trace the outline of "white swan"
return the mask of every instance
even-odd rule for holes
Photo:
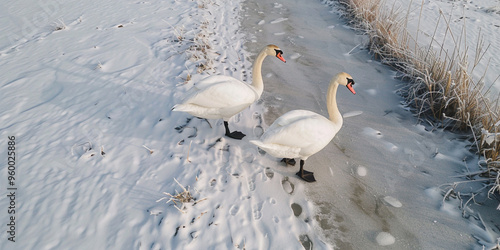
[[[355,92],[352,86],[354,82],[352,78],[349,74],[342,72],[333,77],[330,83],[327,94],[327,107],[329,115],[329,119],[316,113],[305,110],[292,110],[277,118],[261,137],[260,140],[251,140],[250,142],[256,145],[274,157],[285,158],[282,160],[288,163],[295,164],[293,158],[300,158],[300,171],[296,174],[306,181],[311,182],[315,181],[313,173],[303,169],[305,161],[312,155],[324,148],[333,138],[342,126],[343,120],[337,106],[336,98],[336,94],[339,84],[346,86],[354,95]]]
[[[286,62],[282,56],[283,52],[276,45],[267,45],[259,54],[254,63],[252,71],[252,86],[246,83],[229,76],[216,75],[207,77],[194,85],[193,92],[186,97],[182,103],[174,106],[171,111],[181,111],[186,112],[194,116],[209,119],[224,119],[225,135],[231,138],[237,139],[241,139],[246,135],[238,131],[230,132],[228,125],[228,120],[233,116],[246,108],[259,99],[263,91],[263,81],[261,71],[262,64],[265,57],[270,55],[275,56],[284,62]]]

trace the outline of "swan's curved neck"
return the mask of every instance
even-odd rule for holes
[[[259,54],[256,59],[253,66],[252,71],[252,85],[257,93],[258,93],[259,99],[262,94],[263,90],[263,82],[261,70],[264,59],[267,55],[265,49],[263,49]]]
[[[336,98],[336,95],[339,84],[337,83],[336,79],[333,79],[330,83],[330,85],[328,89],[327,98],[327,107],[330,121],[340,126],[342,125],[343,120],[341,115],[338,109]]]

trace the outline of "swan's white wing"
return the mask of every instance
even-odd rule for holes
[[[320,150],[331,141],[339,129],[330,121],[324,117],[311,111],[301,110],[294,110],[285,114],[276,120],[261,137],[262,144],[274,144],[281,145],[292,148],[300,148],[300,154],[303,156],[309,156]]]
[[[198,90],[207,88],[211,86],[212,85],[222,82],[238,81],[240,81],[235,78],[229,76],[221,75],[213,75],[202,79],[194,84],[193,88],[198,89]]]
[[[282,145],[278,144],[264,143],[262,141],[256,140],[250,140],[249,142],[257,146],[271,155],[280,158],[296,158],[301,156],[299,154],[301,149]]]
[[[192,104],[209,108],[224,108],[238,106],[247,104],[249,105],[255,101],[258,97],[258,96],[251,86],[234,78],[225,76],[212,76],[200,82],[201,84],[196,85],[197,91],[186,97],[182,104]]]

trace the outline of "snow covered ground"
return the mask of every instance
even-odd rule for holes
[[[456,176],[474,170],[477,160],[460,137],[422,125],[405,109],[395,91],[399,83],[390,69],[372,60],[361,45],[367,39],[348,28],[336,11],[318,1],[237,1],[209,0],[187,1],[89,1],[85,2],[49,0],[1,4],[0,81],[0,143],[7,167],[0,171],[4,233],[0,242],[0,249],[306,249],[312,246],[316,249],[466,249],[496,242],[500,217],[495,202],[479,194],[475,199],[487,202],[484,207],[471,206],[463,219],[459,198],[442,199],[450,184],[464,179]],[[258,138],[275,118],[291,109],[308,109],[327,116],[325,104],[328,81],[338,71],[346,71],[354,77],[357,96],[339,89],[339,107],[345,118],[343,127],[329,146],[306,162],[310,170],[315,171],[318,182],[309,185],[295,177],[296,168],[283,166],[278,160],[257,150],[248,140]],[[197,119],[187,114],[169,111],[197,81],[210,74],[225,74],[248,82],[251,78],[251,65],[262,46],[273,43],[285,52],[286,65],[271,57],[263,61],[264,93],[260,101],[231,120],[232,126],[249,135],[239,142],[223,136],[222,121]],[[185,194],[184,187],[193,198],[189,203],[168,202],[172,195]],[[465,193],[476,187],[466,184],[458,187]],[[478,219],[478,212],[491,228],[486,230]],[[8,152],[15,152],[15,163],[8,161]]]

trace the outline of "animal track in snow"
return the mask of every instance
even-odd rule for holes
[[[239,206],[237,205],[232,205],[229,211],[232,216],[233,214],[233,216],[237,214],[239,210]]]
[[[248,182],[248,187],[250,191],[254,191],[256,187],[255,181],[255,177],[252,177]]]
[[[275,205],[277,203],[276,199],[271,197],[271,198],[268,199],[269,203],[273,205]]]
[[[266,167],[265,171],[265,175],[270,179],[272,179],[274,176],[274,172],[270,167]]]
[[[313,246],[313,242],[312,242],[307,234],[304,234],[299,236],[299,239],[301,243],[305,249],[314,249]]]
[[[263,126],[257,125],[253,128],[253,132],[255,137],[259,137],[262,136],[263,132],[264,134],[264,129],[261,127]]]
[[[190,135],[186,138],[193,138],[197,136],[198,129],[195,127],[186,127],[183,129],[188,131]]]
[[[294,192],[294,184],[290,182],[288,177],[284,177],[282,180],[282,185],[283,189],[286,193],[291,194]]]
[[[253,119],[258,120],[258,124],[261,125],[262,123],[262,115],[260,113],[256,112],[254,112],[253,117]]]
[[[279,218],[275,216],[273,216],[273,220],[275,223],[279,223]]]
[[[254,204],[252,212],[253,212],[253,216],[254,220],[258,220],[261,219],[262,215],[263,202],[258,202],[260,203]]]
[[[218,138],[214,143],[208,145],[207,151],[208,150],[209,150],[214,147],[218,143],[222,141],[222,138]]]
[[[299,217],[302,213],[302,208],[299,204],[295,203],[292,203],[291,206],[293,212],[295,216],[295,217]]]
[[[178,133],[182,133],[183,131],[190,122],[193,119],[191,118],[187,118],[185,124],[175,127],[175,130],[179,131],[178,132]],[[109,119],[109,116],[108,117]]]

